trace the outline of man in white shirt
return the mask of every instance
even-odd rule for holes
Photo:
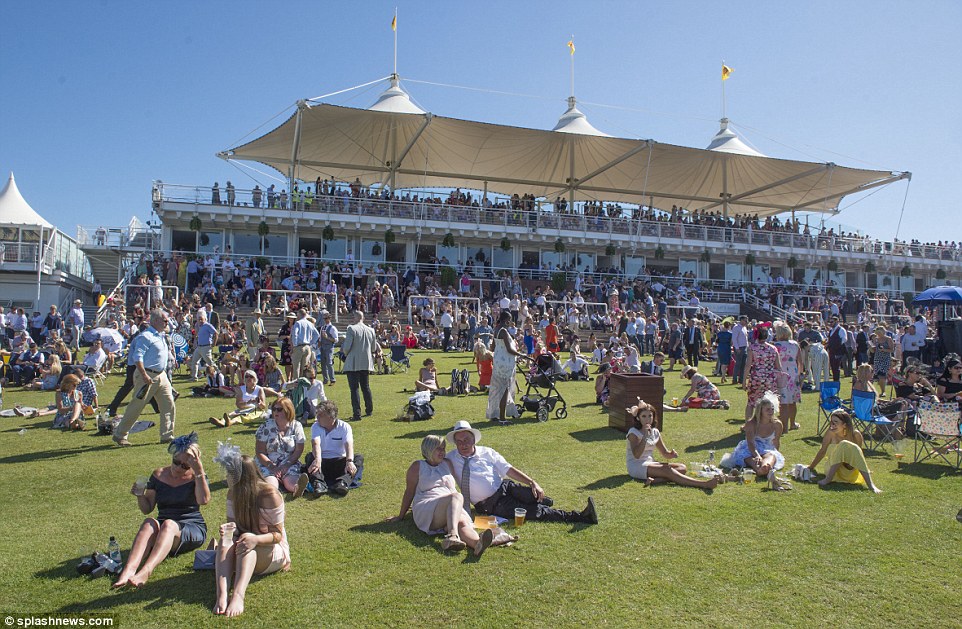
[[[80,350],[80,339],[84,326],[84,313],[82,307],[82,301],[78,299],[74,301],[73,307],[67,315],[67,323],[71,331],[71,340],[70,347],[76,351]]]
[[[491,448],[476,446],[482,435],[466,421],[460,419],[446,436],[447,442],[457,449],[448,452],[446,458],[451,462],[466,506],[473,504],[478,514],[495,515],[510,519],[514,517],[516,508],[526,509],[526,520],[597,524],[598,519],[594,501],[589,496],[587,507],[581,511],[564,511],[553,508],[554,501],[545,496],[543,489],[527,475],[511,465],[497,452]]]
[[[742,315],[737,323],[732,330],[732,345],[735,363],[732,380],[732,384],[742,384],[744,387],[743,377],[748,341],[747,330],[748,320],[747,316]]]
[[[94,341],[90,349],[87,353],[82,363],[88,373],[94,373],[99,372],[102,366],[107,361],[107,355],[102,347],[102,343],[99,339]]]
[[[568,375],[568,380],[577,380],[586,381],[589,379],[588,372],[588,362],[575,351],[572,351],[568,360],[564,364],[562,368]]]
[[[445,306],[441,317],[440,322],[443,333],[442,349],[445,353],[449,351],[453,325],[454,320],[450,312],[450,307]]]
[[[359,487],[363,468],[363,456],[354,452],[353,430],[350,424],[338,418],[338,407],[332,400],[326,400],[317,405],[315,421],[311,428],[311,450],[305,457],[305,470],[310,480],[311,490],[316,496],[328,492],[344,497],[351,488]]]

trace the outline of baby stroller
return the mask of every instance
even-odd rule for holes
[[[553,368],[554,358],[549,354],[543,354],[536,359],[530,370],[526,371],[519,365],[519,369],[528,384],[518,408],[520,412],[534,412],[538,421],[545,422],[553,410],[557,419],[564,419],[567,415],[567,403],[556,387],[556,381],[564,375],[555,372]]]

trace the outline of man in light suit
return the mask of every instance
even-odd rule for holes
[[[352,421],[361,421],[361,414],[359,390],[363,394],[365,406],[365,416],[371,416],[373,409],[373,401],[369,383],[370,372],[374,371],[374,364],[373,353],[376,342],[374,330],[365,324],[363,311],[354,312],[355,323],[347,327],[345,339],[342,344],[342,351],[345,356],[342,370],[346,374],[350,391],[353,414]]]

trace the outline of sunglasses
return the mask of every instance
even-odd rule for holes
[[[179,461],[175,459],[172,460],[173,465],[180,467],[181,469],[186,471],[190,469],[190,465],[187,464],[181,461]]]

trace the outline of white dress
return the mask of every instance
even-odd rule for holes
[[[641,456],[636,458],[633,453],[631,442],[626,439],[626,461],[628,474],[633,478],[641,480],[647,480],[647,467],[655,462],[654,455],[654,450],[660,438],[660,433],[657,428],[652,427],[647,441]],[[628,431],[627,436],[634,435],[640,440],[644,439],[642,432],[638,429],[633,427]]]
[[[411,508],[414,521],[417,527],[425,533],[433,533],[431,526],[438,501],[458,491],[447,461],[442,461],[438,466],[433,466],[424,460],[419,460],[418,482]]]
[[[506,413],[515,405],[513,396],[515,385],[516,357],[509,352],[505,340],[497,337],[493,340],[495,345],[491,383],[489,387],[488,403],[486,413],[486,419],[498,420],[500,416],[500,402],[506,390],[508,395],[506,407]]]

